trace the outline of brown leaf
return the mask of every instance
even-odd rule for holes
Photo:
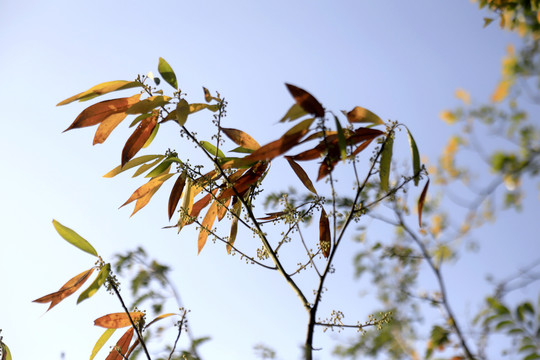
[[[130,106],[138,101],[140,97],[140,93],[136,95],[128,98],[121,98],[103,101],[88,107],[80,113],[74,121],[64,132],[73,129],[91,126],[101,123],[111,116],[118,113],[124,113]],[[125,113],[124,118],[128,115]]]
[[[307,189],[317,195],[316,189],[314,188],[313,184],[304,170],[300,165],[290,158],[291,157],[286,156],[285,158],[286,158],[293,170],[304,185]]]
[[[58,291],[47,295],[32,301],[38,303],[51,303],[47,311],[51,309],[63,300],[78,290],[86,281],[93,272],[95,268],[92,268],[77,275],[64,284]]]
[[[231,201],[231,196],[224,201],[221,201],[221,204],[218,204],[218,213],[217,218],[218,216],[218,221],[221,221],[226,214],[227,212],[228,207]]]
[[[130,203],[135,200],[141,199],[153,191],[155,192],[164,182],[175,174],[163,174],[153,178],[147,183],[138,188],[123,205],[120,206],[120,208]]]
[[[359,153],[369,146],[372,141],[373,140],[367,140],[362,143],[350,154],[349,158],[353,158]]]
[[[331,247],[331,238],[329,222],[327,215],[323,207],[322,209],[319,223],[320,241],[320,246],[323,254],[326,259],[329,256]]]
[[[276,212],[266,213],[267,216],[265,217],[257,218],[258,220],[265,221],[273,220],[278,218],[282,216],[288,212],[284,212],[282,211],[280,212]]]
[[[199,214],[201,210],[207,206],[210,202],[212,198],[212,194],[214,197],[218,190],[219,189],[214,189],[211,194],[209,193],[200,199],[195,203],[194,203],[192,209],[191,207],[190,217],[194,218],[198,217]],[[188,221],[188,223],[192,223],[192,221]]]
[[[140,343],[139,338],[137,337],[135,337],[135,340],[133,344],[129,349],[125,357],[127,359],[129,359],[132,353]]]
[[[233,141],[238,145],[251,150],[258,150],[261,146],[251,136],[244,132],[240,130],[229,128],[221,128],[222,131]]]
[[[295,100],[297,104],[301,106],[305,111],[314,115],[317,117],[324,117],[325,113],[325,110],[316,98],[306,91],[296,86],[286,83],[287,88]]]
[[[422,214],[423,208],[425,201],[430,180],[429,177],[426,183],[418,201],[418,210],[419,226],[422,227]]]
[[[360,106],[356,106],[355,108],[346,114],[347,118],[350,123],[366,123],[381,124],[385,124],[380,117],[369,110]]]
[[[105,328],[110,328],[115,329],[124,327],[131,326],[131,322],[126,312],[119,313],[112,313],[101,317],[95,320],[94,323],[95,326],[99,326]],[[137,311],[138,312],[130,312],[130,315],[134,323],[136,324],[142,320],[145,313]]]
[[[232,202],[232,213],[234,214],[232,220],[230,232],[228,240],[226,247],[227,253],[230,254],[233,246],[236,239],[238,227],[238,218],[240,215],[242,207],[242,203],[238,199],[238,197],[234,196]]]
[[[77,100],[82,101],[86,101],[101,95],[109,93],[115,91],[136,87],[142,86],[142,82],[118,80],[116,81],[111,81],[99,84],[93,87],[88,90],[81,93],[75,95],[57,104],[57,106],[64,105],[72,102]]]
[[[134,328],[132,327],[126,331],[118,341],[109,354],[105,360],[116,360],[127,359],[126,353],[128,352],[129,345],[133,337],[134,333]]]
[[[122,154],[121,165],[124,166],[130,159],[134,157],[137,152],[142,148],[152,133],[157,123],[157,111],[152,116],[148,117],[141,121],[141,122],[133,133],[129,138],[126,143],[123,149]]]
[[[212,229],[213,224],[217,215],[218,209],[218,202],[214,201],[211,205],[202,222],[201,227],[198,238],[198,251],[199,255],[205,244],[209,234]]]
[[[177,179],[174,185],[170,194],[168,205],[168,211],[169,219],[170,221],[174,213],[181,197],[185,184],[187,175],[185,170],[180,175]]]
[[[259,162],[251,168],[242,176],[234,183],[234,187],[227,188],[219,197],[218,195],[218,200],[222,201],[224,199],[238,194],[242,195],[252,185],[258,181],[264,173],[268,165],[268,162]]]

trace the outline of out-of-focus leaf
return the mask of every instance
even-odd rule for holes
[[[125,166],[120,165],[116,167],[102,177],[111,178],[117,175],[122,172],[134,167],[156,159],[162,160],[161,159],[165,157],[162,155],[144,155],[139,157],[138,157],[131,160],[125,164],[123,165]]]
[[[301,106],[296,103],[295,104],[291,106],[291,107],[281,120],[279,122],[293,121],[308,114]]]
[[[187,174],[185,170],[184,170],[177,179],[173,187],[169,197],[168,210],[169,219],[170,221],[175,211],[182,194],[185,185]]]
[[[94,323],[95,326],[99,326],[104,328],[113,329],[121,328],[131,326],[131,323],[127,313],[125,312],[118,313],[113,313],[105,315],[95,320]],[[137,311],[138,312],[130,312],[130,315],[133,321],[136,325],[142,321],[145,313]]]
[[[457,89],[455,93],[456,98],[462,100],[465,105],[470,105],[471,101],[470,95],[466,90],[462,89]]]
[[[165,81],[175,89],[178,89],[177,79],[175,74],[172,68],[164,59],[160,57],[159,60],[158,66],[158,70],[161,75]]]
[[[117,80],[119,81],[114,81],[106,82],[99,84],[93,87],[88,90],[68,98],[57,104],[56,106],[65,105],[74,101],[85,101],[107,93],[119,90],[142,86],[140,82]]]
[[[393,149],[393,135],[389,134],[387,139],[383,146],[381,155],[379,172],[381,189],[385,192],[389,190],[389,179],[391,164]]]
[[[218,212],[218,201],[213,201],[201,224],[201,227],[198,238],[198,255],[203,248],[209,235]]]
[[[342,160],[345,161],[347,157],[346,146],[347,146],[344,132],[342,127],[337,116],[334,116],[336,124],[338,140],[338,144]]]
[[[367,109],[359,106],[357,106],[346,114],[347,118],[350,123],[372,123],[377,125],[384,124],[383,120],[379,116]]]
[[[113,348],[105,360],[120,360],[125,359],[125,355],[126,355],[129,348],[129,344],[130,344],[134,334],[134,328],[132,327],[126,331],[118,341]]]
[[[296,86],[285,83],[286,86],[298,105],[308,113],[315,115],[317,117],[324,117],[325,111],[323,107],[315,97],[314,97],[308,92]]]
[[[205,99],[206,102],[210,102],[213,98],[210,93],[208,89],[204,87],[203,86],[203,90]]]
[[[415,141],[411,133],[407,127],[407,130],[409,142],[411,153],[413,168],[414,182],[415,186],[417,186],[419,182],[420,178],[419,176],[420,172],[420,158],[418,149]]]
[[[510,320],[505,320],[498,322],[496,326],[495,327],[496,330],[500,330],[506,327],[514,325],[514,322]]]
[[[106,329],[105,331],[100,337],[94,346],[89,360],[93,360],[99,351],[109,339],[116,330],[117,329]]]
[[[484,24],[483,26],[484,28],[490,25],[494,20],[493,18],[484,17],[483,20],[484,20]]]
[[[419,227],[422,227],[422,213],[426,197],[429,185],[430,180],[429,177],[426,183],[418,201],[418,211]]]
[[[148,98],[138,102],[133,105],[126,110],[126,114],[140,114],[149,112],[158,107],[166,105],[171,99],[171,97],[158,95],[159,96],[152,96]]]
[[[319,225],[320,245],[322,253],[326,259],[328,258],[331,248],[331,235],[330,231],[329,220],[325,211],[322,207]]]
[[[212,155],[215,157],[223,158],[225,157],[224,153],[220,150],[218,150],[216,146],[215,146],[209,142],[205,141],[200,141],[200,145],[207,151]]]
[[[167,314],[162,314],[153,319],[153,320],[146,325],[146,328],[148,328],[148,327],[156,322],[168,317],[177,315],[179,314],[173,313],[165,313]]]
[[[251,136],[244,132],[240,130],[229,128],[221,128],[221,132],[222,131],[235,143],[243,148],[251,150],[258,150],[261,146]]]
[[[123,167],[127,162],[133,158],[137,152],[141,149],[153,132],[154,128],[157,124],[157,112],[154,115],[143,120],[136,129],[133,133],[128,139],[123,149],[122,154],[122,159],[121,163]]]
[[[183,126],[186,122],[189,114],[190,114],[190,107],[188,102],[184,99],[180,99],[179,103],[177,104],[176,111],[176,119],[179,125]]]
[[[71,295],[79,289],[86,281],[93,272],[94,267],[79,274],[72,278],[61,287],[58,291],[44,296],[32,301],[38,303],[51,303],[47,311],[51,309],[63,300]]]
[[[317,194],[316,190],[314,187],[312,182],[302,167],[288,156],[285,157],[289,163],[289,164],[298,177],[307,189],[315,194]]]
[[[101,269],[96,278],[90,286],[85,290],[81,293],[77,301],[77,304],[89,298],[94,295],[105,282],[110,273],[110,263],[106,263]]]
[[[227,253],[230,254],[236,239],[238,227],[238,219],[240,216],[242,205],[241,200],[240,202],[236,196],[233,198],[232,205],[232,213],[234,214],[232,219],[230,232],[229,234],[228,241],[226,247]]]
[[[119,113],[124,113],[124,118],[127,116],[124,112],[135,103],[139,101],[140,94],[138,94],[128,98],[121,98],[103,101],[88,107],[80,113],[74,121],[64,132],[74,129],[96,125],[104,121],[113,115]]]
[[[57,221],[53,219],[53,225],[60,236],[70,243],[75,246],[81,250],[86,252],[97,257],[98,253],[90,243],[70,228],[66,227]]]

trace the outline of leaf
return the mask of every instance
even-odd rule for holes
[[[426,183],[418,201],[418,210],[419,226],[421,229],[422,225],[422,212],[424,205],[430,180],[429,177]]]
[[[225,134],[229,138],[238,145],[245,149],[253,150],[257,150],[261,147],[258,142],[254,140],[251,136],[244,132],[240,130],[229,128],[220,128]]]
[[[116,167],[103,176],[107,178],[111,178],[117,175],[122,172],[134,167],[145,163],[152,160],[157,159],[159,158],[160,160],[165,156],[161,155],[144,155],[139,157],[138,157],[131,160],[125,164],[123,165],[125,166],[120,165]]]
[[[228,240],[226,247],[227,253],[230,254],[236,239],[238,227],[238,219],[241,213],[242,205],[241,201],[235,196],[232,201],[232,210],[233,216],[229,235]]]
[[[61,287],[58,291],[44,296],[32,301],[38,303],[51,303],[47,311],[51,309],[63,300],[71,295],[79,289],[86,281],[93,272],[94,267],[79,274],[72,278]]]
[[[168,173],[172,164],[173,163],[182,164],[182,161],[176,157],[170,157],[167,158],[146,175],[145,178],[151,178],[156,177],[166,172]]]
[[[198,253],[199,255],[204,246],[209,235],[218,212],[218,201],[213,201],[201,224],[201,227],[198,238]]]
[[[295,103],[291,107],[288,111],[279,122],[293,121],[303,116],[308,114],[301,106]]]
[[[150,163],[141,165],[134,173],[132,176],[133,178],[139,176],[150,169],[155,167],[165,156],[161,156],[163,157],[159,158],[154,161]]]
[[[497,325],[495,327],[496,330],[501,330],[502,328],[514,325],[514,322],[511,320],[504,320],[497,323]]]
[[[0,360],[12,360],[11,352],[10,351],[7,345],[0,340],[0,355],[2,356]]]
[[[314,188],[313,184],[304,170],[301,166],[288,156],[285,156],[285,158],[289,163],[289,164],[298,177],[307,189],[317,195],[316,189]]]
[[[388,134],[386,141],[383,145],[382,153],[381,154],[379,174],[380,176],[380,185],[382,190],[386,192],[389,190],[389,179],[391,163],[393,148],[393,134]]]
[[[210,102],[213,98],[210,93],[208,89],[204,87],[203,86],[203,90],[205,99],[206,102]]]
[[[113,115],[120,113],[124,113],[123,117],[128,116],[124,112],[135,103],[139,101],[140,94],[138,94],[128,98],[121,98],[103,101],[88,107],[80,113],[74,121],[64,132],[74,129],[96,125],[104,121]]]
[[[367,109],[359,106],[356,106],[354,109],[346,113],[347,119],[350,123],[372,123],[378,125],[384,124],[383,120],[379,116]]]
[[[223,219],[226,214],[232,197],[230,197],[225,200],[226,201],[220,201],[222,202],[218,204],[218,215],[217,213],[218,222],[219,222]]]
[[[144,144],[142,148],[147,148],[153,141],[157,134],[159,130],[159,123],[157,123],[149,137]]]
[[[192,218],[196,218],[198,217],[201,210],[205,208],[209,204],[213,197],[211,196],[216,194],[218,190],[219,189],[214,189],[212,192],[207,194],[193,204],[191,211],[188,215]],[[192,223],[191,219],[188,223]]]
[[[118,313],[113,313],[105,315],[95,320],[94,323],[95,326],[99,326],[104,328],[113,329],[121,328],[131,326],[131,323],[128,314],[125,312]],[[131,312],[129,313],[135,325],[143,320],[144,314],[145,313],[137,311],[135,312]]]
[[[172,68],[164,59],[160,57],[159,60],[158,66],[158,70],[161,75],[165,81],[175,89],[178,89],[177,79],[175,74]]]
[[[484,24],[483,26],[484,28],[490,25],[494,20],[493,18],[484,17],[483,20],[484,20]]]
[[[97,257],[98,253],[90,243],[70,228],[64,226],[55,220],[53,220],[53,225],[60,236],[70,243],[75,246],[81,250],[86,252]]]
[[[303,108],[306,112],[314,115],[317,117],[324,117],[325,111],[321,104],[320,104],[316,98],[306,91],[296,86],[285,83],[286,86],[298,105]]]
[[[106,263],[101,269],[96,278],[90,286],[84,291],[80,295],[77,301],[77,304],[89,298],[94,295],[105,282],[110,274],[110,267],[111,267],[109,263]]]
[[[152,321],[147,324],[145,328],[147,328],[154,323],[168,317],[177,315],[179,314],[173,313],[167,313],[158,316],[152,320]]]
[[[158,95],[159,96],[152,96],[136,103],[126,110],[126,114],[139,114],[146,113],[151,111],[157,107],[165,106],[171,99],[171,97]]]
[[[496,88],[491,97],[491,101],[495,103],[502,102],[508,95],[510,89],[513,84],[513,81],[509,79],[505,79],[500,81]]]
[[[177,179],[173,187],[169,197],[168,207],[168,211],[169,221],[170,221],[175,211],[183,191],[185,185],[187,174],[185,170],[184,170]]]
[[[189,114],[190,114],[190,107],[188,102],[184,99],[180,99],[179,103],[177,104],[176,111],[176,121],[177,121],[179,125],[183,126],[186,122]]]
[[[233,187],[227,188],[218,198],[219,202],[220,201],[231,196],[240,194],[241,195],[246,191],[262,177],[264,173],[267,168],[268,164],[267,162],[261,162],[263,163],[258,163],[243,175],[235,182]]]
[[[124,359],[127,352],[132,339],[134,334],[134,328],[132,327],[126,331],[118,341],[113,348],[105,360],[119,360]]]
[[[157,192],[164,182],[174,175],[167,173],[153,178],[147,183],[138,188],[130,197],[120,208],[136,200],[137,202],[134,210],[131,216],[132,216],[146,205],[150,200],[153,195]]]
[[[209,142],[205,141],[199,141],[200,145],[209,153],[215,157],[224,158],[226,158],[225,157],[224,153],[215,146]]]
[[[192,103],[194,104],[189,104],[189,108],[190,114],[193,113],[200,111],[204,109],[207,109],[213,112],[215,112],[219,110],[220,105],[218,104],[210,104],[196,103]]]
[[[58,103],[57,106],[65,105],[77,100],[81,101],[85,101],[107,93],[120,90],[136,87],[142,86],[140,82],[119,80],[115,81],[106,82],[99,84],[93,87],[88,90],[73,96]]]
[[[418,149],[415,141],[411,133],[407,127],[407,130],[409,142],[411,153],[413,168],[414,182],[415,186],[419,186],[418,185],[420,178],[419,174],[421,169],[420,164],[420,158]]]
[[[125,145],[122,152],[122,158],[121,163],[123,167],[128,161],[132,159],[135,155],[143,146],[151,135],[157,123],[157,112],[154,115],[143,120],[138,126],[131,136],[130,136]]]
[[[462,89],[458,89],[455,91],[455,95],[458,99],[462,100],[465,105],[469,105],[471,104],[471,100],[470,95],[466,90]]]
[[[338,140],[338,144],[342,160],[345,161],[347,157],[346,146],[347,146],[345,136],[341,125],[337,116],[334,116],[336,124]]]
[[[194,188],[192,185],[192,180],[188,177],[186,180],[185,189],[182,195],[181,212],[180,217],[178,223],[179,233],[182,228],[189,220],[189,215],[193,206],[194,192]]]
[[[93,360],[99,351],[109,339],[113,334],[116,330],[117,329],[106,329],[105,331],[100,337],[94,346],[89,360]]]
[[[327,215],[323,207],[322,209],[319,223],[319,229],[320,247],[323,254],[326,259],[329,256],[331,247],[331,238],[329,222]]]

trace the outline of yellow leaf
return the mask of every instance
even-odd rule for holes
[[[450,125],[455,123],[457,120],[457,118],[454,113],[448,110],[444,110],[446,111],[442,111],[439,115],[440,118],[448,124]]]
[[[213,224],[217,215],[218,209],[218,201],[213,201],[211,205],[202,222],[200,231],[198,239],[198,253],[200,253],[205,244],[209,234],[212,229]]]
[[[464,102],[464,104],[468,105],[471,103],[470,94],[466,91],[463,89],[457,89],[455,93],[455,95],[456,97]]]
[[[509,90],[513,82],[510,80],[506,79],[501,81],[500,81],[491,97],[491,101],[497,103],[497,102],[501,102],[508,96]]]

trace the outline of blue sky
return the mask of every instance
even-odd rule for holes
[[[58,359],[63,351],[67,360],[87,357],[101,330],[93,328],[92,321],[106,312],[122,311],[114,298],[100,291],[92,301],[76,306],[71,299],[44,315],[45,308],[30,301],[58,288],[70,277],[93,265],[94,260],[60,240],[50,223],[54,217],[87,238],[106,259],[121,250],[144,244],[153,256],[160,256],[175,268],[175,277],[186,306],[191,309],[191,324],[196,336],[213,336],[203,350],[204,358],[253,358],[253,345],[262,342],[276,349],[282,359],[298,358],[304,337],[306,316],[291,290],[278,276],[225,256],[223,247],[210,244],[196,257],[195,232],[183,231],[180,237],[160,229],[166,223],[165,194],[130,219],[131,209],[116,210],[140,184],[126,176],[111,180],[100,177],[119,163],[123,138],[129,133],[126,124],[103,145],[91,147],[93,132],[87,129],[61,134],[86,104],[56,108],[58,102],[103,81],[132,78],[156,69],[159,56],[164,57],[176,71],[180,86],[194,101],[202,100],[201,86],[221,92],[229,102],[226,126],[244,129],[262,143],[274,140],[286,129],[275,124],[293,103],[283,84],[289,82],[309,90],[328,108],[337,111],[360,105],[373,110],[383,118],[401,121],[411,129],[423,154],[434,160],[452,131],[437,118],[440,111],[460,104],[453,94],[458,87],[468,90],[479,101],[485,101],[498,81],[501,58],[508,43],[517,41],[516,36],[500,31],[495,25],[483,30],[483,14],[469,1],[303,1],[163,1],[152,4],[140,1],[2,1],[0,5],[0,53],[2,116],[1,147],[2,151],[0,253],[0,328],[16,359]],[[449,274],[451,290],[462,291],[464,276],[470,276],[466,289],[485,289],[485,273],[511,269],[526,262],[520,249],[539,249],[527,236],[539,230],[531,214],[538,213],[537,190],[531,187],[532,201],[527,201],[524,214],[504,213],[505,220],[477,236],[493,240],[477,254],[465,254],[463,267]],[[347,309],[366,309],[352,316],[365,317],[371,307],[357,296],[361,285],[352,281],[352,254],[359,250],[353,243],[342,252],[338,262],[344,266],[331,281]],[[317,334],[316,345],[323,348],[318,358],[328,358],[334,344],[355,334]],[[159,153],[176,144],[176,129],[151,146],[147,151]],[[192,125],[204,136],[208,132],[202,116]],[[467,305],[474,309],[483,297],[476,294]],[[520,246],[509,246],[507,238],[518,239]],[[181,156],[197,158],[177,147]]]

